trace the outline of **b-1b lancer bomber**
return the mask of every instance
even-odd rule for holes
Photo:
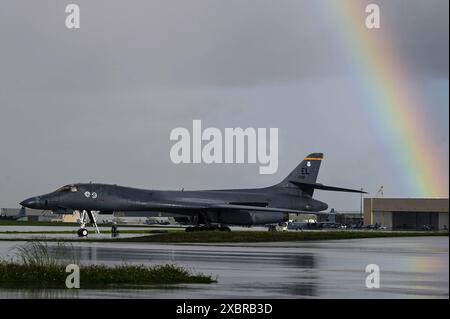
[[[182,190],[178,191],[149,190],[113,185],[93,183],[82,183],[66,185],[51,193],[29,198],[21,202],[22,206],[35,209],[49,210],[61,214],[72,214],[76,211],[80,212],[80,227],[77,234],[81,237],[87,236],[88,232],[85,226],[88,218],[98,231],[96,220],[96,214],[110,214],[116,211],[131,214],[138,213],[142,216],[154,216],[155,211],[164,216],[188,217],[195,221],[196,226],[186,228],[186,231],[206,230],[215,229],[229,231],[228,225],[237,225],[246,226],[272,224],[287,221],[289,213],[317,213],[328,208],[327,204],[313,198],[314,189],[333,191],[360,193],[365,193],[359,190],[328,186],[316,182],[323,155],[322,153],[312,153],[305,158],[284,180],[275,185],[263,188],[189,191]]]

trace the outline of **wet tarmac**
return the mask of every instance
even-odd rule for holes
[[[329,241],[237,244],[204,244],[200,245],[184,244],[126,243],[113,242],[101,243],[76,242],[66,248],[76,253],[81,263],[88,264],[146,264],[151,265],[168,263],[183,266],[193,271],[217,276],[218,284],[194,284],[148,289],[111,289],[99,290],[83,289],[81,280],[81,289],[47,290],[30,290],[0,289],[0,298],[377,298],[449,298],[449,237],[404,237]],[[377,264],[380,269],[380,288],[367,289],[365,268],[369,264]],[[24,242],[0,242],[0,257],[7,258],[14,253],[14,247]]]
[[[46,239],[58,240],[79,239],[76,234],[77,226],[20,226],[0,225],[0,240],[11,239],[21,240]],[[143,232],[147,231],[152,232],[156,231],[179,230],[184,230],[185,226],[161,225],[142,226],[138,227],[132,225],[128,226],[121,225],[119,228],[120,235],[113,237],[110,232],[112,227],[108,226],[99,226],[100,233],[96,233],[95,229],[91,226],[87,227],[89,232],[88,239],[102,239],[121,238],[129,238],[143,236],[149,234],[141,233],[127,233],[123,231],[136,231]],[[250,228],[244,227],[230,227],[234,231],[267,231],[267,229],[263,227],[254,227]]]
[[[0,233],[5,232],[43,232],[50,231],[57,232],[55,231],[62,232],[70,231],[75,232],[78,228],[78,226],[20,226],[0,225]],[[118,226],[119,230],[140,230],[144,231],[149,230],[157,230],[172,229],[183,228],[178,226],[179,227],[169,226],[171,227],[163,226],[146,226],[142,227],[130,226]],[[111,226],[99,226],[99,231],[111,231]],[[86,227],[90,232],[94,232],[94,228],[91,226]]]
[[[0,241],[5,239],[12,240],[10,239],[23,240],[32,240],[37,239],[41,240],[46,239],[68,240],[78,239],[83,240],[79,238],[76,233],[77,227],[63,226],[0,226]],[[143,236],[143,233],[125,233],[122,231],[133,230],[143,231],[150,230],[164,230],[159,228],[148,228],[124,227],[120,228],[121,233],[117,236],[112,236],[110,227],[99,227],[100,233],[96,233],[93,228],[89,228],[89,236],[86,238],[93,239],[129,238]]]

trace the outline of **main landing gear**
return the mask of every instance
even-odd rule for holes
[[[209,220],[208,216],[205,212],[201,212],[197,215],[193,216],[193,220],[192,221],[195,226],[191,226],[186,228],[185,231],[187,232],[208,231],[226,231],[228,232],[232,230],[227,226],[219,223],[214,224]]]
[[[199,225],[195,226],[188,227],[184,230],[187,232],[208,231],[224,231],[228,232],[232,230],[227,226],[205,225]]]
[[[96,219],[94,213],[91,212],[93,211],[89,211],[83,210],[80,214],[80,227],[77,232],[78,236],[81,237],[87,237],[88,235],[88,231],[86,228],[87,219],[89,218],[90,221],[94,227],[96,231],[96,233],[100,233],[100,232],[97,225]]]

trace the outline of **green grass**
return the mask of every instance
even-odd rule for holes
[[[123,265],[111,267],[103,265],[98,265],[80,266],[80,288],[112,288],[117,287],[138,288],[142,288],[149,285],[159,285],[189,283],[200,283],[204,284],[216,282],[212,277],[201,274],[191,274],[188,270],[174,265],[167,264],[165,265],[152,266],[136,265]],[[70,274],[65,272],[65,266],[57,264],[49,265],[22,264],[4,261],[0,263],[0,287],[5,288],[66,288],[65,283],[66,277]]]
[[[18,247],[15,257],[8,261],[4,260],[0,261],[0,287],[5,288],[66,288],[66,279],[69,274],[65,270],[68,264],[79,264],[72,248],[66,243],[59,243],[50,249],[46,242],[30,242],[25,245]],[[136,265],[122,265],[110,267],[105,265],[80,265],[80,288],[111,288],[115,287],[142,288],[151,285],[165,285],[187,283],[200,283],[204,284],[216,282],[211,276],[200,274],[195,274],[181,267],[167,264],[154,266]],[[58,259],[54,258],[56,254]]]
[[[64,242],[75,242],[79,241],[88,242],[145,242],[168,243],[208,243],[271,242],[296,241],[321,240],[355,239],[366,238],[412,237],[425,236],[448,236],[448,232],[408,231],[355,231],[343,230],[291,232],[248,231],[234,231],[228,232],[212,231],[186,232],[178,229],[176,230],[164,230],[142,231],[143,236],[124,238],[120,237],[112,238],[78,238],[75,233],[73,238],[64,239]],[[0,241],[19,241],[42,242],[60,242],[62,239],[40,237],[34,238],[1,238]],[[37,235],[46,233],[50,234],[53,232],[32,232]],[[128,232],[132,233],[141,234],[139,230]],[[127,233],[126,230],[120,233]]]
[[[292,241],[325,240],[350,239],[388,237],[437,236],[448,236],[448,232],[391,232],[369,231],[316,231],[294,232],[242,231],[228,232],[208,231],[202,232],[176,232],[164,234],[157,234],[150,236],[145,236],[130,238],[117,239],[118,241],[131,242],[156,242],[179,243],[211,243],[226,242],[230,243],[239,242],[269,242]]]

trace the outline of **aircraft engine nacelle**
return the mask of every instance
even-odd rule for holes
[[[231,225],[243,225],[247,226],[254,225],[262,225],[274,223],[278,223],[283,221],[287,221],[289,218],[287,213],[275,212],[267,212],[255,211],[242,210],[238,211],[226,211],[218,213],[209,213],[208,218],[213,222],[217,223],[221,223]]]
[[[285,213],[277,212],[252,212],[252,220],[254,225],[263,225],[268,224],[277,223],[290,220],[289,219],[289,214]]]

